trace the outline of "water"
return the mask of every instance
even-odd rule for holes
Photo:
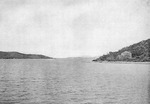
[[[59,59],[55,60],[0,60],[0,104],[149,104],[149,100],[150,96],[149,92],[150,90],[150,64],[133,64],[101,63],[97,63],[85,60],[77,59]]]

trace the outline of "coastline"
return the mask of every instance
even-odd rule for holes
[[[150,64],[150,62],[133,62],[121,61],[95,61],[93,62],[103,63],[110,64],[108,63],[117,64],[119,63],[120,64]]]

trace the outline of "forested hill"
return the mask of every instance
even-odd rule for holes
[[[131,45],[127,47],[125,47],[119,50],[120,51],[113,52],[109,52],[108,54],[101,56],[98,58],[92,61],[126,61],[141,62],[150,62],[150,39],[146,39],[148,40],[144,40],[138,43]]]
[[[0,51],[0,59],[52,59],[52,58],[47,56],[35,54],[25,54],[17,52],[4,52]]]

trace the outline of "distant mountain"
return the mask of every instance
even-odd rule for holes
[[[0,59],[52,59],[52,58],[47,56],[35,54],[25,54],[17,52],[4,52],[0,51]]]
[[[146,39],[148,40],[144,40],[138,43],[131,45],[127,47],[125,47],[115,52],[109,52],[108,54],[101,56],[98,58],[92,61],[100,61],[98,62],[105,61],[126,61],[141,62],[150,62],[150,39]]]

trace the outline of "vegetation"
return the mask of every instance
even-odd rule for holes
[[[109,52],[108,54],[101,56],[98,58],[92,61],[126,61],[141,62],[150,62],[150,39],[146,39],[148,40],[145,40],[135,44],[129,46],[121,49],[119,51],[113,52]]]
[[[42,55],[32,54],[25,54],[17,52],[4,52],[0,51],[0,59],[51,59],[51,57],[46,56]]]

